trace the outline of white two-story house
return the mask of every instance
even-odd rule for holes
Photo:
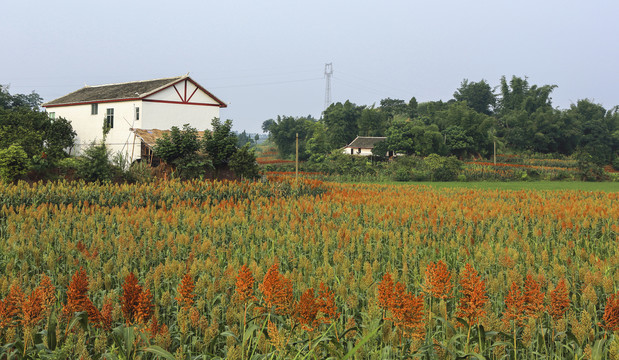
[[[59,98],[43,104],[51,118],[62,117],[70,121],[77,135],[72,154],[78,155],[94,141],[102,141],[104,124],[110,128],[105,142],[113,153],[121,153],[128,159],[134,161],[141,158],[141,140],[136,136],[135,129],[169,129],[173,126],[182,127],[185,123],[199,130],[210,130],[212,118],[219,117],[219,109],[226,107],[225,103],[201,86],[187,75],[177,77],[93,86],[87,86]]]

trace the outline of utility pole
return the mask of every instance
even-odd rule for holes
[[[295,181],[299,182],[298,181],[298,145],[299,137],[297,132],[296,135],[296,150],[295,167]]]
[[[326,63],[324,73],[326,80],[325,99],[325,103],[324,108],[326,111],[327,107],[331,104],[331,77],[333,74],[333,68],[332,63]]]

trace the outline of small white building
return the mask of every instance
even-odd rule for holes
[[[345,154],[361,156],[372,156],[372,150],[376,144],[382,141],[386,140],[386,137],[365,137],[357,136],[350,144],[343,148],[343,153]],[[391,154],[387,154],[390,156]]]
[[[78,155],[94,141],[101,141],[105,123],[111,128],[105,142],[113,153],[121,153],[132,161],[142,158],[141,144],[133,129],[169,129],[173,126],[182,127],[185,123],[199,130],[210,130],[212,118],[219,117],[219,109],[226,107],[225,103],[201,86],[187,75],[178,77],[93,86],[88,86],[43,104],[51,118],[62,117],[70,121],[73,128],[77,135],[72,153]]]

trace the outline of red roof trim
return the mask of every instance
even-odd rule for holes
[[[219,107],[224,108],[228,107],[224,102],[219,99],[196,82],[188,76],[185,76],[172,83],[153,92],[149,93],[145,95],[144,100],[148,100],[146,98],[166,89],[171,86],[173,86],[183,81],[189,80],[191,83],[205,93],[210,97],[217,102]],[[209,106],[214,106],[213,104],[209,104]],[[182,95],[181,97],[179,93],[179,98],[180,96],[182,100]]]
[[[147,99],[143,99],[143,101],[148,102],[164,103],[173,104],[191,105],[208,106],[212,106],[221,107],[221,105],[219,104],[198,103],[197,103],[174,101],[165,100]]]
[[[176,87],[175,84],[173,85],[172,86],[181,100],[182,100],[182,97],[180,93]]]
[[[189,102],[193,96],[193,95],[197,92],[198,88],[197,86],[186,101]]]
[[[102,100],[94,101],[80,102],[70,103],[60,104],[46,105],[42,105],[42,106],[47,108],[58,107],[69,106],[82,105],[103,103],[122,102],[130,101],[143,100],[140,98],[127,98],[125,99],[120,99]]]

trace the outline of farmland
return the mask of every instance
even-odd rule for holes
[[[84,358],[118,357],[219,358],[408,358],[416,354],[438,359],[463,356],[492,358],[617,358],[619,351],[619,191],[602,191],[505,189],[410,185],[353,184],[302,179],[297,183],[287,175],[272,174],[263,182],[160,181],[135,185],[70,183],[0,185],[0,270],[0,338],[3,354],[17,357]]]

